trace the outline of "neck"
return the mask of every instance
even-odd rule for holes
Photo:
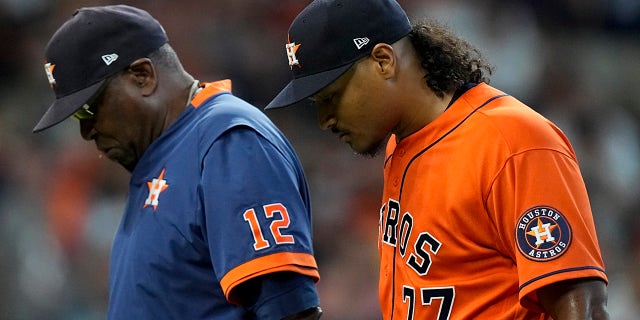
[[[193,82],[189,90],[189,94],[186,102],[186,106],[184,107],[188,107],[190,103],[198,92],[202,89],[199,85],[200,82],[197,80],[193,80]]]
[[[410,106],[405,114],[408,116],[403,123],[401,128],[395,133],[398,141],[405,137],[418,131],[433,121],[445,111],[452,98],[452,94],[448,94],[441,98],[437,96],[430,91],[430,94],[420,101],[412,104]]]
[[[166,84],[167,96],[171,98],[163,103],[167,106],[164,118],[164,123],[162,131],[166,130],[180,115],[184,111],[186,106],[188,106],[198,88],[198,84],[199,82],[189,75],[188,77],[184,77],[178,81],[170,82]]]

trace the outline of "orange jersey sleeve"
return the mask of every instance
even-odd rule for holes
[[[561,131],[550,122],[517,100],[485,84],[479,84],[462,95],[437,119],[419,131],[397,143],[393,136],[388,144],[384,170],[385,182],[382,206],[380,212],[379,247],[381,260],[380,279],[380,300],[384,319],[540,319],[545,317],[538,305],[535,290],[547,284],[571,278],[596,277],[606,280],[586,190],[571,146]]]
[[[317,265],[315,259],[312,255],[307,253],[285,252],[280,252],[252,260],[235,268],[230,271],[221,279],[220,284],[225,295],[230,301],[236,303],[231,295],[231,291],[238,285],[250,279],[266,274],[284,271],[290,271],[311,277],[316,283],[320,277],[317,269]]]

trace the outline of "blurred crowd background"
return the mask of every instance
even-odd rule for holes
[[[638,319],[640,300],[640,126],[640,0],[530,0],[490,1],[400,0],[412,18],[436,18],[479,47],[496,69],[490,84],[507,91],[557,123],[573,142],[590,195],[597,229],[610,280],[609,304],[612,320]],[[43,49],[50,36],[78,7],[116,3],[112,1],[46,0],[0,0],[0,219],[0,319],[40,319],[91,320],[104,318],[108,294],[108,263],[111,241],[123,210],[128,184],[128,172],[98,155],[92,143],[81,140],[77,123],[71,120],[37,135],[30,132],[53,98],[43,68]],[[377,298],[377,225],[382,182],[381,157],[366,160],[356,155],[329,133],[318,129],[313,108],[299,108],[266,112],[292,141],[303,163],[312,191],[316,253],[322,277],[319,288],[326,319],[380,319]],[[236,0],[184,1],[152,0],[124,2],[147,10],[163,24],[187,71],[204,82],[230,77],[233,81],[235,94],[262,108],[290,78],[284,46],[288,27],[295,15],[310,2],[301,0]]]

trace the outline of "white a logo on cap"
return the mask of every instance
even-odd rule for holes
[[[354,38],[353,40],[357,48],[357,49],[361,49],[363,47],[367,44],[368,44],[370,40],[366,37],[361,37],[363,38]]]
[[[118,59],[119,56],[117,54],[113,53],[113,54],[104,55],[101,57],[103,61],[104,61],[107,66],[111,64]]]

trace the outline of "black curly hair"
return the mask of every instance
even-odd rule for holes
[[[455,35],[444,26],[433,20],[420,20],[412,23],[412,30],[408,36],[421,60],[421,64],[426,73],[424,78],[428,87],[434,91],[437,96],[443,97],[445,93],[452,93],[467,83],[473,83],[477,84],[481,82],[489,83],[489,77],[493,71],[493,67],[486,62],[477,48]]]

